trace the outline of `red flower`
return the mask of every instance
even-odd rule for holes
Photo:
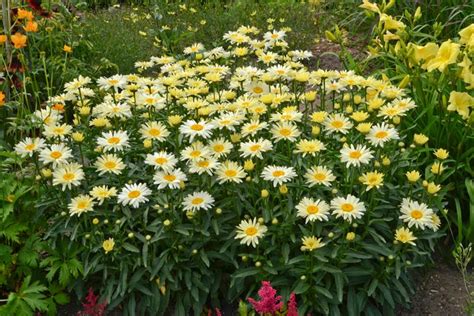
[[[251,298],[248,298],[248,301],[252,304],[254,309],[259,313],[269,313],[273,314],[281,309],[283,305],[283,302],[281,302],[281,296],[276,296],[277,292],[276,290],[272,288],[270,282],[266,281],[262,281],[262,286],[258,292],[259,298],[260,296],[260,301],[257,301]]]
[[[86,302],[82,303],[84,310],[77,313],[77,316],[104,316],[105,314],[105,310],[108,302],[98,303],[98,299],[99,297],[95,295],[92,289],[93,288],[89,288],[88,294],[86,297]]]

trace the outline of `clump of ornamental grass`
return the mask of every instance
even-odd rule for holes
[[[285,31],[277,30],[262,33],[254,27],[242,27],[223,36],[227,46],[208,49],[199,43],[186,48],[180,56],[159,56],[137,64],[139,72],[145,69],[154,76],[116,75],[96,80],[82,76],[65,85],[64,93],[50,99],[46,107],[34,113],[31,118],[41,131],[40,136],[25,138],[14,148],[18,154],[30,158],[30,165],[25,166],[49,192],[38,205],[50,219],[48,234],[51,244],[63,238],[81,247],[86,278],[102,285],[102,295],[112,308],[121,304],[126,314],[175,312],[179,315],[242,298],[254,293],[260,280],[269,280],[280,288],[283,300],[287,301],[291,292],[297,293],[300,312],[326,313],[370,311],[392,312],[395,305],[409,303],[413,293],[409,270],[427,263],[440,231],[445,188],[439,185],[440,174],[452,166],[443,162],[448,152],[429,148],[425,135],[417,134],[413,140],[399,124],[416,105],[403,90],[373,77],[365,78],[346,71],[309,70],[304,66],[312,53],[288,48]]]

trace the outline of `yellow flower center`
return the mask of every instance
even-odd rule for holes
[[[118,137],[112,137],[108,139],[108,143],[111,144],[118,144],[120,142],[120,138]]]
[[[363,154],[359,151],[352,151],[351,153],[350,151],[349,157],[353,159],[357,159],[361,157],[362,155]]]
[[[132,190],[134,191],[130,191],[128,194],[128,198],[133,199],[139,197],[141,194],[142,193],[138,190]]]
[[[116,162],[112,161],[108,161],[106,162],[105,162],[104,166],[108,169],[112,169],[116,168],[117,165]]]
[[[64,133],[64,128],[62,127],[55,127],[53,131],[54,133],[59,135]]]
[[[320,181],[322,181],[326,179],[326,175],[323,173],[315,173],[313,176],[314,179]]]
[[[50,156],[52,157],[50,158],[56,159],[60,159],[58,158],[62,157],[62,153],[59,151],[53,151],[54,152],[51,152]]]
[[[388,135],[389,134],[385,131],[380,131],[374,134],[376,135],[373,135],[377,138],[382,139],[387,137]]]
[[[250,150],[253,152],[258,151],[261,147],[261,145],[260,144],[257,144],[250,146]]]
[[[315,214],[319,212],[319,208],[315,205],[309,205],[307,208],[307,213],[310,214]]]
[[[215,144],[213,148],[214,150],[214,151],[219,153],[223,151],[224,150],[224,146],[221,144],[216,144],[216,146]]]
[[[198,205],[204,202],[204,199],[200,197],[197,197],[191,200],[191,204],[196,205]]]
[[[29,151],[33,151],[35,149],[36,145],[34,144],[29,144],[25,146],[25,149]]]
[[[245,234],[249,236],[253,236],[257,234],[258,231],[257,228],[256,228],[252,226],[253,227],[249,227],[245,229]]]
[[[89,203],[86,201],[80,201],[79,203],[78,201],[77,208],[79,209],[83,209],[87,208],[87,207]]]
[[[204,129],[204,126],[203,126],[199,124],[193,124],[190,128],[195,131],[200,131]]]
[[[159,164],[160,165],[164,164],[168,162],[168,159],[163,157],[159,157],[155,159],[155,163]]]
[[[275,177],[280,177],[285,175],[285,172],[281,170],[276,170],[272,172],[272,176]]]
[[[229,177],[235,177],[237,175],[237,171],[235,170],[226,170],[225,173],[226,176]]]
[[[203,167],[204,168],[208,167],[210,163],[208,162],[210,161],[204,160],[202,161],[201,161],[197,163],[199,167]]]
[[[71,181],[75,179],[75,174],[73,173],[66,173],[63,175],[63,179],[67,181]]]
[[[414,209],[416,210],[411,211],[411,217],[415,219],[419,219],[423,217],[423,213],[419,210]]]
[[[196,158],[200,156],[201,155],[201,151],[197,150],[195,150],[191,152],[190,155],[192,157]]]
[[[263,89],[261,87],[257,86],[253,88],[253,92],[257,94],[259,94],[263,92]]]
[[[291,130],[287,128],[283,128],[281,129],[280,130],[280,135],[285,136],[283,137],[287,137],[291,135]]]
[[[341,209],[345,212],[352,212],[354,210],[354,206],[352,204],[348,203],[345,203],[341,205]]]
[[[175,180],[176,180],[176,176],[171,174],[168,174],[164,176],[164,179],[169,182],[171,182]]]
[[[151,128],[149,131],[149,134],[154,137],[157,137],[161,135],[161,131],[159,129],[155,128]]]
[[[330,124],[335,128],[339,128],[338,129],[343,127],[344,125],[343,121],[334,121]]]

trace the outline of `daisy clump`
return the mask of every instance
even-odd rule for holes
[[[267,32],[244,26],[224,36],[225,46],[208,49],[198,42],[177,56],[158,56],[141,65],[138,75],[118,75],[96,81],[83,77],[65,85],[63,94],[50,98],[45,107],[31,114],[31,121],[41,132],[39,137],[27,137],[15,146],[15,152],[27,161],[25,175],[35,177],[49,192],[38,204],[50,218],[49,238],[53,241],[64,238],[80,247],[86,275],[102,282],[105,296],[115,305],[143,306],[145,314],[160,314],[167,310],[199,310],[210,297],[247,296],[256,280],[276,280],[299,292],[302,311],[318,314],[347,313],[345,302],[357,300],[361,311],[403,302],[403,292],[400,287],[410,286],[407,271],[413,261],[421,265],[428,259],[432,244],[441,234],[443,199],[446,190],[440,183],[452,166],[448,150],[429,148],[429,137],[417,134],[416,125],[407,130],[402,127],[405,115],[416,106],[403,90],[382,79],[361,76],[349,71],[309,70],[306,65],[312,53],[289,49],[285,29]],[[74,115],[68,121],[54,104],[60,104]],[[128,289],[126,283],[140,277],[140,286]],[[229,289],[228,294],[207,289],[211,284],[217,289]],[[387,291],[393,291],[392,300],[386,301]],[[144,69],[153,76],[140,75]]]

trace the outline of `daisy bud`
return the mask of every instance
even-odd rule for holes
[[[255,262],[255,267],[261,267],[262,263],[260,261],[256,261],[258,262]]]
[[[87,106],[82,106],[81,108],[80,106],[79,113],[80,115],[85,116],[89,115],[91,111],[91,108]]]
[[[84,138],[84,134],[79,132],[76,132],[72,133],[72,139],[77,142],[79,142],[77,143],[83,142]]]
[[[378,168],[379,166],[380,168],[380,163],[377,161],[375,161],[374,166]]]
[[[106,219],[102,222],[105,224],[108,224],[109,222],[110,221]]]
[[[252,177],[248,176],[247,178],[246,176],[246,182],[248,182],[252,181]]]
[[[347,241],[351,241],[355,239],[356,235],[354,232],[349,232],[348,234],[347,232],[346,239]]]
[[[385,166],[389,166],[391,164],[391,160],[389,159],[390,158],[384,157],[382,161],[382,164]]]
[[[449,155],[449,152],[446,150],[442,148],[440,148],[436,150],[434,154],[438,159],[443,160],[447,159]]]
[[[152,147],[152,140],[148,139],[145,139],[143,142],[143,146],[146,148],[148,148]]]
[[[306,281],[306,276],[304,275],[303,274],[300,278],[300,280],[304,281],[305,279]]]
[[[338,110],[339,108],[340,110],[340,106],[341,107],[339,103],[335,103],[334,105],[334,109]]]
[[[130,232],[128,235],[128,238],[133,238],[134,237],[134,233]]]
[[[273,218],[272,220],[272,224],[275,225],[277,225],[279,222],[277,218]]]
[[[393,123],[397,125],[400,124],[401,120],[399,116],[395,116],[395,118],[394,116],[392,120],[393,122]]]
[[[38,175],[34,178],[38,181],[41,180],[41,176],[39,175]]]
[[[261,197],[264,198],[268,197],[269,195],[269,194],[268,190],[263,189],[265,190],[261,190]]]
[[[116,222],[115,222],[117,225],[121,223],[121,220],[116,220]]]
[[[258,217],[258,223],[260,224],[264,224],[264,218],[260,217],[259,219]]]
[[[163,221],[163,225],[166,226],[170,226],[171,225],[171,221],[169,219],[165,219],[167,220]]]
[[[215,211],[217,215],[218,213],[218,215],[222,214],[222,209],[221,208],[217,208]]]
[[[335,237],[334,236],[334,234],[335,233],[332,232],[328,233],[328,237],[331,238]]]
[[[362,97],[360,95],[356,95],[355,97],[354,95],[354,103],[356,104],[360,104],[362,101]]]
[[[384,260],[385,262],[385,258],[382,256],[380,256],[379,259],[379,261],[383,262]]]
[[[343,96],[343,100],[344,102],[348,102],[349,101],[351,97],[349,93],[345,93]]]
[[[335,188],[331,190],[332,194],[337,194],[338,192],[339,191]]]
[[[63,211],[63,213],[62,211],[60,215],[62,216],[65,216],[67,213]]]
[[[414,140],[415,144],[420,145],[424,145],[429,139],[426,135],[422,134],[415,134],[414,136]]]
[[[288,193],[288,189],[286,185],[281,185],[279,188],[279,192],[282,194],[286,194]]]
[[[309,102],[311,102],[315,100],[316,98],[316,91],[309,91],[305,93],[305,100]]]
[[[419,172],[414,170],[406,173],[406,175],[407,179],[411,182],[415,182],[418,181],[421,176]]]
[[[179,115],[173,115],[168,117],[168,123],[172,126],[174,126],[180,124],[182,120],[182,117]]]
[[[231,142],[236,143],[238,143],[240,141],[241,137],[241,135],[237,133],[235,133],[230,136],[231,138]]]
[[[260,97],[260,101],[265,104],[267,105],[272,103],[273,101],[273,94],[265,94]]]
[[[248,261],[248,257],[246,256],[242,256],[242,260],[243,262],[247,262]]]
[[[52,176],[52,172],[51,169],[45,168],[41,170],[41,175],[42,173],[43,177],[48,178]]]
[[[99,219],[98,218],[94,218],[92,221],[93,224],[95,225],[99,224]]]
[[[195,255],[199,252],[195,249],[193,249],[192,252],[193,255]]]
[[[319,126],[313,126],[312,129],[312,135],[318,135],[320,134],[320,130],[321,130]]]
[[[146,235],[145,238],[147,241],[151,240],[151,236],[150,235]]]
[[[248,171],[252,171],[254,169],[255,165],[252,161],[253,160],[246,160],[244,163],[244,170]]]
[[[186,216],[188,219],[192,219],[194,216],[194,212],[192,211],[188,211],[186,212]]]
[[[90,234],[86,234],[85,237],[87,239],[91,238],[90,237]]]
[[[347,106],[345,110],[347,114],[348,112],[349,114],[353,112],[353,107],[351,106]]]

